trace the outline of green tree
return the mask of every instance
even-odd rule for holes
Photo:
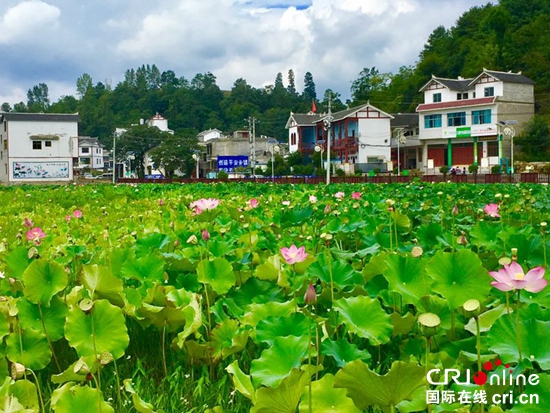
[[[30,112],[46,112],[50,105],[50,101],[49,97],[48,86],[44,83],[40,83],[37,85],[33,86],[33,88],[28,90],[27,95],[27,107]]]
[[[296,96],[297,94],[295,83],[295,77],[294,72],[291,68],[288,72],[288,81],[287,92],[292,96]]]
[[[167,136],[165,140],[159,145],[151,150],[149,154],[156,168],[160,168],[164,171],[167,178],[173,177],[175,172],[179,170],[187,176],[190,176],[195,167],[195,161],[192,157],[195,150],[198,150],[197,137],[196,131],[190,130],[178,135],[173,135]]]
[[[3,102],[0,108],[1,111],[6,112],[10,112],[12,109],[11,105],[7,102]]]
[[[305,73],[304,78],[304,88],[302,96],[303,100],[307,103],[309,103],[313,100],[317,100],[316,87],[315,83],[313,79],[313,76],[309,71]]]
[[[371,69],[365,68],[359,73],[359,78],[353,82],[351,88],[353,103],[354,105],[366,103],[368,101],[374,101],[377,92],[383,92],[388,86],[390,82],[390,75],[386,73],[380,73],[374,66]],[[376,105],[384,102],[370,102]]]
[[[92,78],[89,74],[85,73],[79,77],[76,82],[76,88],[79,98],[82,98],[87,92],[87,91],[93,87],[93,82]]]
[[[116,143],[117,147],[116,152],[118,161],[123,161],[128,158],[133,159],[132,163],[139,178],[143,178],[145,174],[144,165],[145,157],[148,151],[161,144],[173,135],[166,132],[162,132],[156,127],[149,127],[145,125],[137,125],[129,128],[118,137]]]
[[[541,116],[535,116],[525,124],[521,136],[514,142],[520,147],[521,157],[522,158],[527,161],[545,161],[550,160],[550,129],[547,118]]]

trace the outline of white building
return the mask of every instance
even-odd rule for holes
[[[482,172],[489,172],[489,168],[494,165],[510,166],[512,155],[510,127],[501,127],[501,124],[513,123],[518,125],[513,126],[516,135],[520,133],[522,125],[534,116],[534,82],[520,73],[501,72],[484,69],[482,73],[474,78],[445,79],[433,76],[420,90],[424,95],[424,103],[417,107],[419,118],[419,135],[422,146],[422,158],[421,167],[428,173],[443,165],[456,166],[479,165]]]
[[[333,113],[331,127],[331,152],[335,157],[332,162],[340,165],[339,167],[351,172],[356,168],[365,171],[376,168],[385,169],[390,161],[391,157],[391,121],[394,117],[368,103],[360,106]],[[304,154],[312,154],[316,145],[321,145],[324,154],[327,148],[327,132],[324,126],[324,120],[327,115],[309,114],[297,114],[291,113],[286,125],[289,132],[289,153],[299,151]]]
[[[78,157],[78,123],[80,119],[78,114],[7,113],[0,113],[0,181],[5,183],[9,182],[62,181],[69,181],[73,179],[73,158]]]
[[[197,135],[198,141],[199,142],[207,142],[213,139],[220,139],[222,136],[222,131],[221,131],[217,129],[210,129],[201,132]]]
[[[104,169],[104,161],[103,146],[99,142],[98,138],[86,137],[79,137],[79,142],[78,147],[79,151],[78,156],[78,167],[83,168],[87,167],[91,169]]]

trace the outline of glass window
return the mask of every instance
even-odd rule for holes
[[[52,142],[50,141],[45,141],[45,147],[50,147],[52,146]]]
[[[81,150],[82,148],[82,153],[89,153],[89,147],[82,147]]]
[[[490,97],[494,96],[494,87],[486,87],[484,90],[484,96],[486,97]]]
[[[451,127],[462,126],[466,125],[466,113],[464,112],[457,112],[455,113],[449,113],[447,116],[448,121],[448,125],[447,126]]]
[[[442,101],[442,97],[441,93],[434,93],[433,96],[433,103],[438,103]]]
[[[476,111],[472,111],[472,124],[476,125],[483,124],[490,124],[491,122],[491,111],[489,110],[478,110]]]
[[[425,118],[425,127],[426,129],[433,128],[437,128],[442,126],[442,115],[440,114],[437,114],[433,115],[426,115]]]
[[[42,148],[42,141],[33,141],[33,150],[41,150]]]

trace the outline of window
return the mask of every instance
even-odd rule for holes
[[[367,163],[379,163],[380,161],[381,160],[377,157],[367,157]]]
[[[42,141],[33,141],[33,150],[41,150],[42,148]]]
[[[494,87],[486,87],[484,90],[484,96],[486,97],[490,97],[494,96]]]
[[[45,147],[51,147],[52,145],[52,141],[45,141]]]
[[[462,126],[466,125],[466,113],[464,112],[457,112],[455,113],[449,113],[447,116],[448,121],[448,125],[447,126],[451,127]]]
[[[465,93],[457,93],[457,100],[464,100],[468,99],[468,94],[467,92]]]
[[[82,153],[89,153],[89,148],[87,147],[82,147],[81,150],[82,148]]]
[[[487,124],[491,123],[491,111],[489,110],[478,110],[476,111],[472,111],[472,124],[475,125],[483,124]]]
[[[442,97],[441,93],[434,93],[433,96],[433,103],[438,103],[442,101]]]
[[[426,129],[433,128],[437,128],[442,126],[442,115],[440,114],[436,114],[434,115],[426,115],[424,121],[425,119],[425,127]]]

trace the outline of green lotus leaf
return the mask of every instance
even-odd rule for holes
[[[415,364],[398,361],[394,362],[387,374],[382,376],[370,370],[366,364],[359,360],[357,360],[348,364],[335,375],[334,388],[346,388],[347,396],[351,398],[359,409],[366,409],[370,406],[376,406],[384,409],[393,407],[405,400],[411,399],[414,391],[419,387],[425,384],[425,369]]]
[[[86,356],[91,355],[98,356],[104,352],[111,353],[115,359],[120,358],[124,353],[129,343],[129,338],[123,313],[121,309],[111,304],[106,300],[98,300],[93,303],[93,307],[87,314],[78,307],[74,307],[70,309],[67,315],[65,327],[65,336],[69,343],[77,352],[79,356]]]
[[[309,220],[313,212],[313,209],[309,207],[303,209],[299,209],[285,210],[282,214],[280,220],[281,225],[283,228],[295,226],[299,226],[303,224],[308,220]]]
[[[231,364],[227,366],[225,370],[230,374],[234,385],[237,390],[246,397],[256,404],[256,400],[255,389],[252,383],[250,376],[245,374],[240,368],[236,359]]]
[[[331,374],[327,374],[320,380],[312,382],[312,411],[316,413],[361,413],[361,411],[356,407],[351,399],[347,397],[345,389],[334,388],[334,376]],[[308,386],[307,383],[299,409],[299,413],[309,413],[309,397]]]
[[[530,403],[527,405],[517,404],[508,412],[513,413],[522,413],[528,411],[531,413],[547,413],[550,408],[550,374],[538,374],[539,378],[539,384],[535,386],[531,386],[527,385],[524,394],[529,396],[528,400],[538,400],[538,403]]]
[[[56,262],[51,262],[44,259],[40,259],[32,262],[23,273],[22,278],[24,285],[24,295],[29,301],[35,304],[40,304],[44,306],[48,306],[53,296],[64,289],[67,285],[68,281],[68,276],[63,266]]]
[[[379,345],[389,342],[393,327],[389,315],[383,310],[378,300],[365,296],[358,296],[349,298],[342,298],[334,302],[334,310],[338,312],[343,320],[349,332],[357,334],[359,337],[366,338],[370,341],[372,345]]]
[[[24,272],[32,260],[28,256],[28,248],[21,246],[16,248],[8,254],[5,259],[6,265],[6,275],[12,278],[21,279]]]
[[[259,322],[256,328],[256,340],[260,342],[265,342],[271,345],[277,337],[296,336],[300,336],[307,335],[308,325],[309,322],[307,317],[302,313],[295,313],[287,317],[268,317]]]
[[[348,363],[354,360],[360,359],[366,362],[371,359],[371,355],[368,351],[359,349],[356,344],[349,343],[347,339],[341,339],[337,341],[329,340],[323,341],[321,345],[321,353],[328,356],[333,357],[339,367],[343,367]]]
[[[115,413],[111,405],[104,401],[102,392],[98,389],[87,386],[79,386],[70,382],[53,391],[51,403],[55,413]]]
[[[157,256],[150,254],[137,258],[130,255],[125,258],[127,258],[120,271],[124,277],[136,280],[149,285],[152,282],[164,282],[164,275],[165,261]],[[113,275],[116,276],[117,272],[113,269]],[[113,263],[111,263],[111,268],[113,268]]]
[[[439,243],[438,239],[443,235],[443,228],[439,223],[431,222],[432,223],[421,225],[416,230],[416,236],[421,246],[433,246]]]
[[[550,370],[550,349],[544,337],[547,336],[550,326],[550,321],[541,321],[534,318],[522,316],[520,309],[520,319],[519,332],[516,328],[516,315],[511,316],[503,315],[496,321],[487,334],[486,341],[489,349],[499,355],[502,359],[510,362],[515,361],[519,361],[519,354],[517,344],[517,338],[519,335],[522,357],[530,359],[540,365],[543,370]]]
[[[256,327],[259,322],[270,316],[275,317],[286,317],[296,311],[296,304],[293,300],[281,303],[277,302],[271,302],[259,304],[254,303],[248,306],[246,313],[242,316],[240,321],[244,324],[249,326]]]
[[[384,273],[387,268],[387,264],[386,259],[389,254],[382,252],[373,256],[367,264],[363,267],[362,274],[364,281],[367,282],[376,276]]]
[[[32,409],[27,409],[21,404],[16,396],[12,395],[9,395],[0,397],[0,412],[5,413],[33,413],[37,411]]]
[[[6,355],[10,361],[19,363],[33,370],[38,370],[42,369],[48,365],[51,359],[52,353],[46,337],[42,331],[38,331],[30,328],[22,329],[18,328],[10,334],[6,340]]]
[[[78,360],[70,365],[66,370],[59,374],[52,375],[51,379],[52,383],[59,384],[70,382],[83,382],[88,380],[87,375],[88,372],[95,374],[97,371],[99,364],[98,360],[93,356],[85,356],[87,357],[82,357]],[[83,368],[86,366],[88,368]]]
[[[476,254],[468,250],[464,249],[453,253],[438,251],[430,261],[426,264],[426,272],[434,281],[431,289],[446,298],[451,309],[456,309],[469,299],[476,299],[481,302],[485,301],[491,289],[490,278],[487,271],[483,266]]]
[[[7,312],[0,311],[0,340],[1,340],[10,333],[11,329],[10,323],[8,317],[9,317]]]
[[[197,270],[198,280],[203,283],[208,284],[212,287],[213,290],[219,294],[226,294],[235,284],[236,280],[231,263],[223,258],[216,258],[213,260],[204,260],[198,263]]]
[[[111,274],[107,267],[99,267],[97,264],[84,266],[82,270],[82,283],[90,292],[92,299],[103,298],[109,300],[112,304],[123,307],[124,303],[120,294],[123,289],[123,285],[122,281]]]
[[[278,255],[272,255],[262,264],[255,268],[254,274],[258,279],[263,280],[277,280],[280,276],[282,269],[282,258]]]
[[[398,211],[392,211],[390,214],[394,222],[394,223],[401,232],[405,232],[409,230],[410,230],[411,224],[410,218],[406,215],[401,213]]]
[[[18,316],[23,328],[31,328],[38,331],[43,331],[49,338],[53,342],[58,340],[64,336],[64,327],[65,319],[68,309],[62,298],[54,296],[51,301],[49,307],[41,306],[32,303],[24,298],[20,298],[17,302]]]
[[[213,357],[218,358],[222,358],[224,359],[230,355],[242,351],[246,345],[251,330],[239,331],[239,321],[228,319],[218,325],[212,330],[211,337],[211,343],[213,350]]]
[[[411,255],[407,255],[389,254],[386,260],[388,266],[383,275],[387,279],[389,286],[389,291],[401,294],[404,303],[409,304],[415,304],[423,297],[431,293],[430,285],[432,280],[425,274],[424,261],[421,259],[412,257]]]
[[[410,313],[408,313],[404,316],[401,316],[399,313],[395,312],[390,314],[391,321],[394,328],[392,335],[393,337],[402,334],[408,334],[414,326],[416,322],[416,318]]]
[[[502,227],[499,225],[494,225],[494,223],[489,221],[480,221],[475,224],[470,233],[472,239],[472,243],[480,247],[491,250],[495,250],[499,242],[499,235],[501,231]]]
[[[500,304],[500,305],[483,313],[478,316],[479,323],[481,332],[485,332],[489,331],[492,326],[500,317],[508,312],[505,304]],[[465,327],[466,330],[475,335],[477,334],[477,328],[476,323],[474,318],[471,318],[467,325]],[[515,310],[512,306],[509,310],[510,314]]]
[[[333,258],[332,263],[332,282],[341,289],[347,286],[353,285],[361,282],[362,278],[360,274],[354,270],[352,266],[349,264]],[[327,284],[330,284],[330,274],[326,254],[321,253],[317,255],[317,261],[309,267],[308,272],[310,276],[319,278],[320,279]]]
[[[284,378],[278,386],[274,388],[261,388],[256,391],[256,402],[255,406],[251,408],[250,413],[295,413],[296,409],[304,391],[304,387],[308,382],[311,376],[315,372],[313,368],[306,368],[307,372],[302,370],[293,369],[288,373],[288,377]]]
[[[22,405],[24,409],[28,409],[32,412],[36,412],[40,411],[36,385],[32,381],[26,380],[18,380],[13,383],[9,388],[10,394],[17,398],[18,402]]]
[[[182,309],[185,321],[185,326],[183,331],[178,334],[177,341],[178,346],[181,348],[183,347],[185,339],[196,332],[202,325],[202,315],[201,306],[199,301],[199,297],[197,294],[193,294],[192,298],[187,306]]]
[[[308,348],[308,340],[307,336],[296,337],[294,336],[276,338],[272,346],[262,351],[261,357],[252,361],[250,372],[253,379],[256,384],[261,384],[268,387],[273,387],[278,385],[283,379],[289,375],[291,370],[300,366],[303,359],[307,356]]]
[[[142,400],[132,386],[131,379],[126,379],[123,381],[124,385],[124,389],[131,394],[132,400],[134,407],[138,413],[155,413],[153,405]]]

